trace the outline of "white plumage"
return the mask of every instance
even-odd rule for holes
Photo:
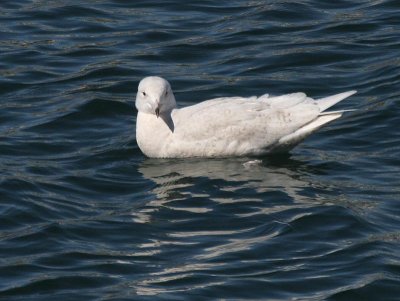
[[[258,156],[276,152],[287,152],[320,127],[342,116],[344,111],[327,112],[324,110],[357,92],[351,91],[338,94],[317,100],[308,97],[303,93],[294,93],[271,98],[266,94],[259,97],[225,97],[208,100],[198,104],[178,109],[170,85],[165,79],[158,77],[146,77],[139,84],[136,100],[136,106],[138,110],[136,129],[136,137],[138,145],[143,153],[148,157],[161,158],[206,157]]]

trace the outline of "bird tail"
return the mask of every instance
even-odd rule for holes
[[[327,112],[320,115],[314,120],[292,133],[281,138],[276,145],[276,146],[271,149],[271,152],[280,153],[287,152],[293,148],[314,132],[320,128],[328,123],[341,117],[343,112],[341,111],[338,111],[330,113]]]
[[[272,148],[270,151],[276,153],[280,153],[287,152],[293,148],[301,142],[310,135],[319,129],[323,126],[341,117],[344,112],[355,111],[351,109],[350,110],[328,111],[324,111],[344,99],[356,93],[358,91],[349,91],[342,93],[338,94],[317,100],[316,103],[318,106],[321,113],[314,120],[307,124],[303,126],[294,132],[281,138]]]

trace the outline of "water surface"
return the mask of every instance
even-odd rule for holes
[[[172,1],[4,1],[0,2],[0,215],[0,300],[300,300],[399,300],[400,292],[400,178],[400,116],[400,37],[399,1],[393,1]],[[264,158],[257,164],[247,164],[251,158],[167,160],[146,159],[136,145],[134,100],[138,81],[147,75],[160,75],[170,80],[180,105],[195,104],[205,99],[222,96],[245,96],[303,91],[316,98],[356,88],[360,92],[338,105],[337,109],[357,108],[308,139],[288,156]]]

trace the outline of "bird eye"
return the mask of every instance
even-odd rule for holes
[[[168,89],[165,93],[165,96],[169,95],[168,94]]]
[[[146,94],[143,90],[142,95],[145,96],[146,96]]]

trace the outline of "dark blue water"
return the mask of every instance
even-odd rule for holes
[[[341,300],[400,300],[400,2],[396,0],[365,1],[120,1],[77,1],[1,0],[0,9],[0,300]],[[357,108],[308,139],[288,156],[264,158],[260,164],[248,165],[249,158],[229,159],[151,160],[144,157],[136,145],[134,100],[138,81],[147,75],[160,75],[170,80],[180,105],[188,105],[219,96],[245,96],[303,91],[316,98],[357,88],[359,93],[338,105],[337,109]]]

